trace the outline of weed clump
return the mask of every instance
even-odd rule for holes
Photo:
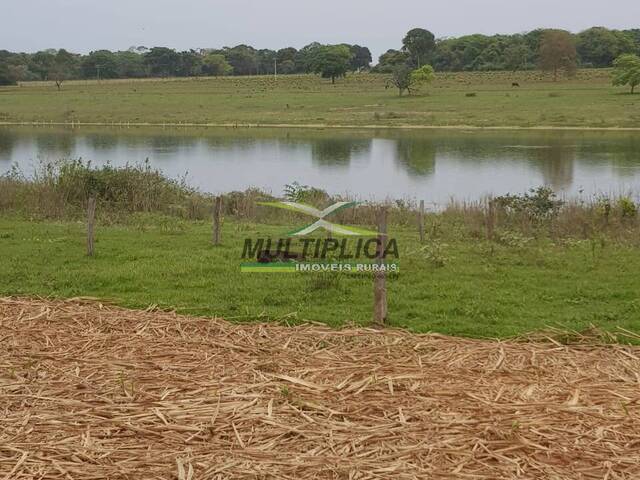
[[[507,195],[498,197],[494,199],[496,205],[509,212],[524,213],[534,219],[547,219],[557,215],[564,202],[557,199],[556,195],[553,190],[547,187],[539,187],[534,189],[530,189],[527,193],[519,195]]]
[[[637,216],[638,212],[638,207],[636,203],[632,199],[628,197],[622,197],[617,201],[617,206],[623,218],[632,218]]]
[[[176,180],[167,177],[160,171],[152,168],[148,160],[140,164],[117,167],[108,164],[100,167],[94,167],[91,163],[77,160],[44,163],[39,166],[33,176],[29,178],[16,167],[0,178],[0,205],[3,209],[38,215],[45,218],[61,218],[82,216],[89,197],[96,197],[102,213],[109,213],[113,215],[124,215],[139,212],[157,212],[191,219],[200,218],[205,210],[203,206],[207,201],[207,197],[188,186],[184,177]]]

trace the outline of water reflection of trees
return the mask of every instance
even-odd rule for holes
[[[383,131],[379,132],[278,130],[244,129],[164,131],[160,130],[103,130],[93,129],[76,131],[55,129],[0,129],[0,159],[9,162],[15,157],[25,157],[24,150],[31,159],[34,149],[42,158],[55,160],[72,157],[80,146],[97,153],[120,148],[129,159],[132,150],[162,154],[156,156],[168,163],[182,157],[181,153],[200,155],[208,148],[218,151],[221,156],[234,151],[239,157],[272,154],[274,159],[294,162],[307,158],[311,153],[312,162],[319,167],[347,168],[354,158],[377,155],[379,144],[382,151],[389,147],[393,149],[387,161],[392,162],[417,179],[435,175],[437,160],[468,168],[467,176],[472,170],[498,172],[526,167],[528,172],[556,190],[569,189],[574,183],[575,172],[579,169],[593,171],[594,182],[598,183],[597,172],[611,167],[616,177],[637,176],[640,168],[640,136],[636,133],[520,132],[458,132],[454,131],[412,132]],[[374,138],[382,140],[372,152]]]
[[[88,146],[95,150],[104,151],[114,150],[117,147],[121,140],[120,136],[113,134],[105,134],[94,133],[86,135],[85,139]]]
[[[544,184],[558,191],[569,188],[573,184],[576,156],[576,147],[559,141],[549,143],[548,148],[532,149],[531,156],[530,162],[541,172]]]
[[[17,142],[17,135],[11,131],[7,130],[0,129],[0,160],[3,160],[9,162],[12,160],[12,154],[15,146]]]
[[[640,135],[635,133],[622,136],[612,136],[610,132],[597,137],[591,142],[580,144],[578,155],[580,158],[589,159],[584,162],[594,166],[600,166],[609,164],[614,167],[615,174],[621,177],[632,177],[636,175],[640,166]]]
[[[34,133],[33,138],[39,155],[44,158],[51,158],[55,159],[70,158],[75,149],[77,137],[75,133],[68,131],[39,132]]]
[[[217,150],[234,148],[232,149],[241,151],[254,149],[256,144],[259,140],[252,138],[241,137],[233,136],[235,137],[207,136],[205,139],[206,145],[210,148]],[[263,140],[268,142],[271,140]]]
[[[172,153],[177,151],[186,147],[192,147],[196,145],[199,140],[197,137],[178,135],[166,136],[168,135],[155,135],[147,138],[147,145],[155,151],[161,151],[165,153]]]
[[[440,156],[447,156],[476,168],[480,166],[498,171],[503,166],[516,161],[525,162],[531,169],[540,173],[544,184],[549,186],[556,190],[561,190],[570,187],[573,183],[579,143],[576,138],[563,135],[540,133],[531,134],[513,133],[508,134],[487,132],[480,134],[445,134],[437,136],[429,142],[425,142],[425,157],[427,157],[429,147]],[[412,143],[419,143],[415,139]]]
[[[319,166],[341,166],[345,167],[349,165],[353,155],[358,154],[366,154],[371,150],[372,139],[327,138],[325,139],[316,139],[310,140],[311,146],[311,153],[313,163]]]
[[[437,147],[432,139],[416,139],[418,138],[405,139],[401,138],[396,141],[396,150],[397,154],[396,161],[406,168],[411,175],[422,176],[429,176],[435,173]]]

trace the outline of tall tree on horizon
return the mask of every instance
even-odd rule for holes
[[[434,50],[436,45],[434,34],[425,29],[419,28],[414,28],[407,33],[403,40],[403,50],[409,54],[414,64],[418,68],[428,61],[429,57]]]
[[[575,43],[572,36],[569,32],[562,30],[546,30],[543,34],[541,38],[539,50],[539,60],[540,68],[544,71],[553,73],[554,81],[557,81],[559,71],[564,70],[567,75],[571,76],[575,74],[577,67],[577,55]]]
[[[175,50],[165,47],[153,47],[143,55],[145,63],[148,66],[150,74],[154,76],[167,77],[175,74],[178,68],[180,60],[180,55]]]
[[[372,56],[369,48],[360,46],[361,45],[349,45],[352,54],[351,65],[351,70],[369,69],[370,65],[372,61]]]
[[[326,45],[321,47],[315,59],[313,69],[315,73],[319,73],[324,78],[331,78],[333,84],[337,77],[344,77],[349,69],[352,56],[350,49],[344,45]]]
[[[54,57],[53,62],[48,71],[48,78],[54,81],[58,90],[60,90],[64,81],[75,77],[78,64],[79,55],[73,54],[64,49],[60,49]]]

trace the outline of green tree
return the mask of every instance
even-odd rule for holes
[[[318,57],[321,51],[324,47],[319,42],[314,42],[305,46],[297,52],[295,57],[296,71],[302,73],[312,73],[314,72]]]
[[[233,68],[234,75],[254,75],[257,73],[258,63],[257,53],[254,48],[246,45],[239,45],[232,48],[225,48],[223,52],[227,61]]]
[[[216,76],[222,76],[229,75],[233,72],[233,68],[227,61],[224,55],[220,54],[213,53],[209,53],[204,57],[203,62],[203,73],[207,75]]]
[[[81,71],[84,78],[117,78],[119,75],[116,57],[113,53],[107,50],[100,50],[92,52],[81,61]]]
[[[122,51],[114,53],[114,56],[117,67],[118,77],[123,78],[142,78],[149,75],[148,68],[143,55],[134,51]]]
[[[522,41],[511,44],[504,49],[503,56],[503,61],[504,67],[514,72],[526,68],[530,52],[528,46]]]
[[[391,76],[388,81],[387,86],[392,85],[399,90],[399,96],[403,96],[404,90],[411,94],[413,90],[429,83],[432,82],[435,77],[434,69],[430,65],[426,65],[414,70],[408,65],[404,64],[402,65],[397,65],[394,69]]]
[[[433,57],[433,64],[436,69],[443,71],[448,71],[455,70],[458,57],[449,40],[438,41]]]
[[[372,56],[369,48],[358,45],[350,45],[351,56],[350,70],[356,71],[362,69],[369,69],[370,65],[372,61]]]
[[[417,88],[424,86],[432,82],[435,78],[435,71],[431,65],[424,65],[419,68],[412,71],[410,76],[411,86]]]
[[[569,32],[562,30],[548,30],[543,33],[541,38],[539,50],[539,61],[540,67],[543,71],[552,72],[554,80],[556,82],[559,70],[564,70],[567,75],[571,76],[575,74],[577,67],[577,53],[573,38]]]
[[[297,51],[294,47],[289,47],[278,50],[276,54],[278,72],[284,74],[290,74],[295,72],[296,67],[295,62]]]
[[[27,81],[35,79],[31,71],[29,71],[28,66],[22,63],[9,63],[8,68],[9,73],[10,77],[14,79],[15,82],[22,81]]]
[[[633,40],[635,47],[635,53],[640,56],[640,28],[635,29],[625,30],[623,32],[625,35]]]
[[[409,54],[398,50],[390,49],[379,57],[378,65],[374,68],[376,72],[385,73],[393,73],[396,68],[400,66],[405,65],[409,62]]]
[[[407,52],[410,56],[414,66],[419,67],[424,63],[429,60],[431,55],[435,48],[435,37],[430,31],[420,28],[414,28],[407,33],[403,40],[403,51]]]
[[[50,68],[52,67],[55,61],[55,56],[57,52],[54,50],[46,50],[44,51],[40,51],[34,54],[31,59],[31,68],[41,80],[47,80]]]
[[[324,78],[330,78],[335,85],[336,78],[345,76],[349,69],[352,56],[350,49],[346,46],[342,45],[327,45],[320,48],[314,61],[313,68],[313,72],[319,74]]]
[[[257,70],[258,74],[274,74],[276,66],[277,58],[277,52],[273,50],[267,49],[261,49],[256,52],[257,58]]]
[[[486,43],[482,46],[480,55],[473,61],[475,69],[484,71],[491,70],[505,70],[505,51],[507,42],[504,36],[493,36],[491,37],[485,37]]]
[[[631,94],[633,94],[636,86],[640,85],[640,57],[633,54],[625,54],[614,60],[613,64],[614,68],[613,73],[613,85],[629,85],[631,89]]]
[[[26,54],[11,53],[11,52],[4,50],[0,50],[0,84],[5,84],[9,85],[14,84],[20,81],[36,80],[41,78],[33,72],[28,69],[31,62],[31,56]]]
[[[615,58],[625,53],[633,53],[636,48],[633,37],[623,32],[607,29],[603,27],[593,27],[578,34],[576,44],[577,51],[583,64],[587,66],[600,67],[609,67]]]
[[[16,85],[16,79],[10,70],[6,63],[0,63],[0,85]]]
[[[183,51],[178,53],[178,59],[174,75],[182,77],[197,76],[202,73],[203,61],[202,56],[194,50],[190,50],[188,51]]]
[[[150,74],[153,76],[168,77],[166,76],[176,75],[180,60],[180,55],[175,50],[164,47],[154,47],[144,54],[144,60],[149,69]]]
[[[63,49],[60,49],[53,58],[53,62],[48,70],[47,77],[55,82],[56,86],[60,90],[64,81],[74,78],[75,75],[78,68],[78,61],[77,56]]]
[[[433,55],[433,60],[438,69],[451,71],[472,70],[487,70],[504,68],[502,65],[503,61],[501,57],[501,48],[495,38],[477,34],[457,38],[447,39],[438,42],[436,51]]]

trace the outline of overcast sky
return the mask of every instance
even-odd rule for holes
[[[83,53],[98,49],[120,50],[135,46],[167,46],[178,49],[223,47],[244,43],[260,48],[301,47],[313,41],[325,43],[357,43],[371,48],[375,59],[388,48],[399,48],[404,32],[414,27],[428,28],[438,37],[478,33],[513,33],[526,31],[539,27],[556,27],[577,31],[596,25],[614,28],[640,28],[640,0],[402,0],[325,0],[319,1],[287,0],[14,0],[3,2],[0,18],[0,49],[31,52],[47,48],[62,48]]]

